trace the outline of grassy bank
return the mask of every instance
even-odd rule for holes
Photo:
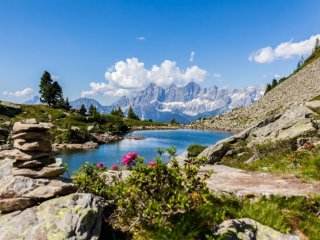
[[[50,122],[54,125],[51,131],[53,136],[52,141],[58,143],[82,143],[87,141],[94,140],[90,133],[103,133],[108,132],[119,135],[127,132],[136,126],[142,127],[167,126],[167,124],[149,121],[143,121],[125,118],[109,114],[95,114],[94,116],[82,115],[74,111],[67,111],[63,109],[50,108],[50,107],[42,105],[19,105],[20,109],[17,113],[9,116],[7,116],[5,111],[0,111],[0,122],[14,122],[29,118],[33,118],[43,122]]]

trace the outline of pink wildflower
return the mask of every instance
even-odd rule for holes
[[[138,154],[134,152],[131,152],[126,155],[124,155],[122,162],[123,165],[130,165],[134,162],[132,161],[135,160],[138,156]]]
[[[104,163],[103,162],[99,162],[99,164],[98,162],[96,166],[99,168],[103,168],[104,167]]]
[[[132,159],[136,159],[138,156],[139,155],[135,152],[131,152],[128,154]]]
[[[119,167],[117,165],[113,165],[112,168],[112,170],[116,170],[115,171],[119,170]]]
[[[155,162],[153,161],[151,161],[147,164],[152,167],[155,166]]]
[[[304,143],[302,147],[303,149],[307,149],[309,147],[308,143]]]

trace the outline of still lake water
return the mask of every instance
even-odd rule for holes
[[[185,129],[179,129],[177,130],[147,130],[130,132],[127,136],[140,136],[146,139],[142,140],[125,139],[119,142],[102,145],[97,149],[86,151],[72,151],[74,152],[67,151],[59,155],[68,166],[68,171],[71,175],[75,170],[79,169],[82,164],[86,162],[102,162],[109,167],[115,164],[121,165],[123,155],[129,152],[137,152],[139,156],[144,157],[146,163],[154,159],[157,155],[156,148],[166,148],[175,146],[177,150],[177,154],[180,154],[186,150],[188,146],[192,144],[211,145],[218,141],[233,135],[230,133]]]

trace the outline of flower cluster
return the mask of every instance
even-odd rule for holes
[[[104,167],[104,163],[102,162],[100,162],[96,164],[97,168],[103,168]]]
[[[153,161],[151,161],[147,164],[152,167],[155,166],[155,162]]]
[[[311,149],[316,147],[316,145],[315,144],[305,143],[304,143],[302,147],[302,149]]]
[[[120,169],[119,168],[117,165],[113,165],[112,168],[112,170],[116,171]]]
[[[134,162],[134,160],[138,158],[138,154],[135,152],[131,152],[123,156],[122,164],[124,165],[131,166]]]
[[[311,143],[304,143],[301,147],[292,153],[287,155],[287,159],[291,161],[295,167],[299,167],[301,163],[302,162],[307,159],[308,159],[315,154],[317,150],[317,146],[315,144]]]

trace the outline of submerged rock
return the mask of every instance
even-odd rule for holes
[[[57,151],[67,149],[82,150],[86,150],[95,149],[99,147],[99,144],[95,142],[91,141],[81,144],[65,144],[67,143],[58,144],[56,143],[52,145],[54,151]]]
[[[15,212],[8,214],[0,215],[0,239],[5,240],[19,239],[30,240],[57,239],[72,240],[82,239],[85,240],[92,240],[99,239],[100,234],[103,208],[98,198],[90,194],[72,194],[67,196],[53,199],[42,203],[38,206],[31,207],[19,212]]]

